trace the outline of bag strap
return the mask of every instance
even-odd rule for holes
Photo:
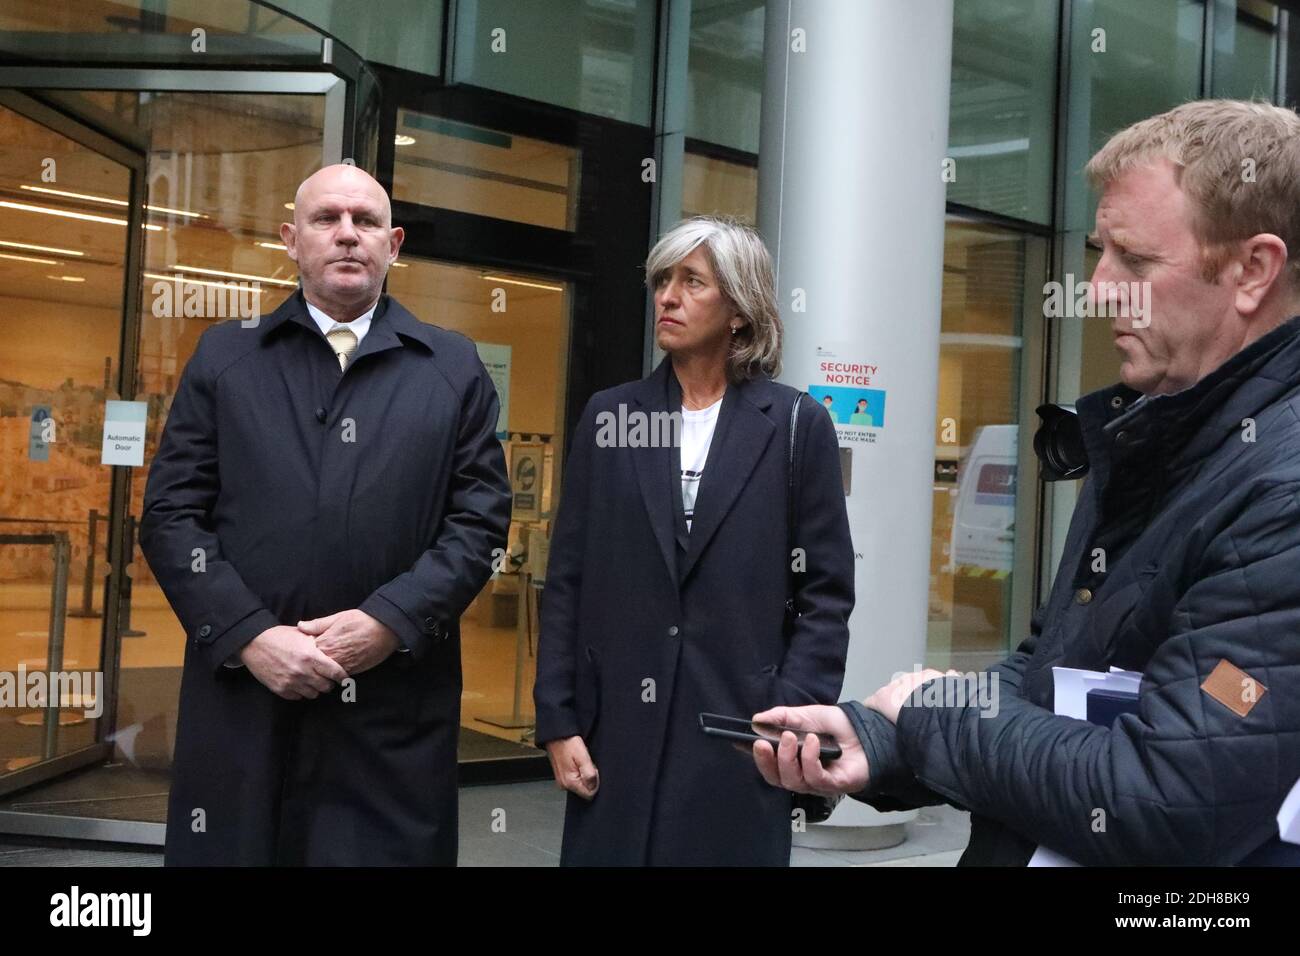
[[[805,392],[799,391],[792,404],[789,431],[789,441],[787,457],[787,509],[786,546],[784,559],[787,564],[787,591],[786,608],[787,614],[792,616],[796,613],[794,596],[795,586],[791,555],[794,546],[797,504],[797,489],[796,484],[797,466],[796,455],[798,414]]]

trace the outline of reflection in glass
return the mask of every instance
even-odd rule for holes
[[[1214,46],[1212,88],[1214,97],[1272,100],[1275,94],[1278,47],[1278,9],[1275,4],[1258,0],[1237,0],[1236,17],[1216,16],[1214,23]]]
[[[106,399],[116,399],[131,170],[48,128],[0,106],[0,342],[0,494],[0,679],[8,682],[0,712],[0,776],[93,744],[96,731],[95,705],[103,697],[92,676],[74,705],[61,710],[57,735],[47,738],[44,703],[26,692],[34,687],[19,676],[52,668],[70,674],[100,671],[103,564],[87,565],[93,551],[102,556],[109,508],[111,470],[100,463]],[[61,623],[51,612],[58,605],[70,613]]]
[[[682,217],[697,215],[715,215],[732,216],[752,224],[756,221],[757,203],[757,167],[686,152],[684,159],[682,206]]]
[[[1010,634],[1012,571],[1014,558],[1022,320],[1027,236],[1009,230],[952,220],[946,227],[931,564],[931,581],[927,663],[944,669],[977,670],[1005,656],[1009,643],[1020,638]]]
[[[1097,151],[1113,134],[1139,120],[1162,113],[1183,102],[1197,98],[1200,91],[1205,7],[1203,0],[1145,0],[1140,4],[1125,0],[1095,0],[1092,32],[1083,31],[1073,38],[1072,62],[1079,63],[1080,76],[1087,86],[1091,111],[1087,126],[1088,157]],[[1069,229],[1090,230],[1094,222],[1097,196],[1090,192],[1086,207],[1080,207],[1083,219],[1068,223]],[[1094,54],[1091,47],[1104,41],[1106,53]],[[1140,42],[1126,42],[1126,38],[1140,38]]]
[[[407,110],[398,110],[393,199],[569,231],[575,230],[580,172],[580,154],[576,149]]]
[[[38,0],[8,0],[0,9],[0,52],[27,58],[76,62],[190,62],[200,54],[209,65],[241,58],[266,65],[267,58],[320,58],[321,34],[278,11],[251,0],[224,0],[219,4],[206,0],[96,0],[92,3],[55,4]]]
[[[503,407],[500,432],[517,492],[521,464],[540,460],[540,493],[530,514],[518,492],[507,545],[511,560],[492,578],[461,618],[463,676],[461,760],[536,755],[536,750],[521,745],[532,725],[532,691],[536,665],[537,601],[545,575],[545,552],[559,495],[571,303],[568,285],[553,278],[407,258],[389,273],[388,292],[423,321],[463,333],[476,343],[481,357],[494,375]]]
[[[695,0],[690,5],[691,16],[687,82],[686,133],[688,137],[752,153],[758,153],[762,89],[765,7],[764,0]]]
[[[951,202],[1045,224],[1050,222],[1057,56],[1058,4],[1032,0],[964,0],[954,5],[954,22],[948,157],[955,159],[956,178],[947,185],[947,197]]]
[[[491,89],[584,112],[646,126],[650,125],[657,4],[638,0],[552,0],[524,3],[513,0],[459,0],[456,6],[453,67],[453,81]]]

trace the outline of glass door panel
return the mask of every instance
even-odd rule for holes
[[[0,351],[0,793],[12,790],[54,758],[93,746],[105,702],[101,656],[104,565],[110,508],[112,469],[101,462],[106,402],[116,399],[126,286],[132,168],[71,137],[78,129],[65,120],[52,127],[8,106],[0,106],[0,340],[6,344]]]

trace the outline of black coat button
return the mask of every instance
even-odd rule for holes
[[[200,627],[198,631],[198,636],[201,638],[207,638],[211,633],[211,627],[205,624]]]
[[[673,625],[668,628],[668,632],[667,632],[670,637],[675,637],[679,634],[679,629],[677,625]]]
[[[325,407],[318,407],[315,412],[315,416],[320,423],[324,423],[327,418],[327,413]]]

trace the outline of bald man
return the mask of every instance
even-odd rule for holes
[[[300,289],[260,322],[222,321],[205,329],[181,379],[146,486],[140,546],[187,635],[164,859],[168,865],[455,865],[457,848],[457,748],[461,678],[458,618],[490,576],[494,551],[505,546],[510,504],[494,387],[468,338],[419,321],[381,288],[403,240],[382,186],[360,169],[342,164],[320,170],[299,186],[292,222],[281,225],[281,237],[300,274]]]

